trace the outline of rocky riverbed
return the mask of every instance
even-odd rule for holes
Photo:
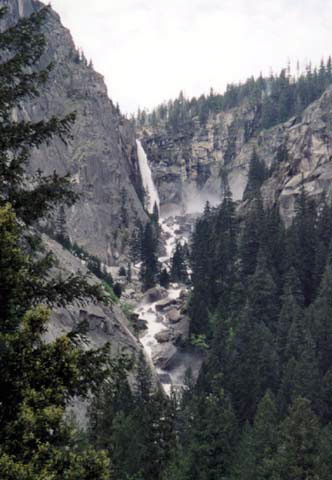
[[[202,361],[202,355],[190,346],[189,331],[189,319],[186,313],[189,294],[189,286],[173,283],[168,289],[158,286],[147,291],[135,309],[138,323],[142,329],[141,340],[149,360],[156,370],[158,377],[166,392],[170,393],[171,389],[178,390],[183,387],[187,372],[190,370],[193,377],[197,377]],[[165,247],[163,254],[159,259],[163,267],[170,268],[171,258],[177,242],[188,242],[194,220],[193,216],[184,214],[171,216],[161,219],[161,238]]]

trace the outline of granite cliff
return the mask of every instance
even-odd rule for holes
[[[141,128],[142,141],[145,146],[159,192],[162,208],[167,209],[174,208],[180,203],[190,208],[196,203],[202,203],[206,200],[218,201],[222,196],[226,183],[230,186],[235,200],[241,201],[246,186],[250,161],[254,149],[267,166],[269,174],[261,189],[264,200],[269,205],[277,203],[285,221],[289,224],[294,212],[294,203],[302,178],[306,189],[311,196],[318,197],[324,192],[329,197],[332,193],[332,159],[331,140],[332,104],[332,87],[328,87],[320,98],[308,106],[301,115],[291,118],[286,122],[264,130],[257,128],[257,111],[245,100],[242,105],[224,112],[209,115],[203,126],[196,117],[191,129],[177,133],[170,133],[161,125]]]
[[[76,242],[90,253],[97,256],[106,263],[113,264],[120,255],[126,252],[131,227],[137,218],[144,222],[147,217],[142,205],[143,193],[138,163],[134,129],[110,99],[103,79],[76,49],[70,33],[61,23],[59,16],[51,9],[44,28],[47,40],[47,47],[41,62],[43,67],[53,61],[54,66],[46,86],[40,93],[39,97],[22,105],[22,109],[14,113],[14,116],[22,116],[37,121],[42,118],[48,118],[54,115],[63,116],[71,112],[76,112],[76,121],[72,130],[73,140],[67,146],[57,139],[49,146],[35,151],[32,156],[29,168],[34,171],[40,168],[44,173],[51,173],[55,170],[60,174],[69,173],[76,184],[75,188],[81,195],[80,201],[66,212],[67,218],[68,232],[72,241]],[[20,16],[31,14],[43,4],[34,0],[11,0],[5,2],[9,9],[8,21],[14,24]]]
[[[76,120],[72,129],[72,139],[66,144],[59,139],[33,151],[27,168],[31,174],[39,169],[47,175],[55,171],[61,175],[69,174],[81,199],[71,208],[66,210],[66,224],[71,241],[76,243],[108,265],[113,265],[127,253],[129,236],[137,218],[143,222],[148,218],[143,206],[143,190],[138,161],[135,130],[109,98],[102,76],[94,71],[81,53],[77,51],[68,30],[63,27],[59,16],[51,9],[43,29],[48,43],[40,63],[42,68],[52,62],[54,66],[47,82],[37,98],[27,99],[12,113],[14,121],[22,118],[35,122],[55,116],[62,117],[71,112],[76,112]],[[74,305],[56,309],[52,313],[44,341],[49,341],[76,328],[83,321],[87,328],[86,334],[80,337],[80,343],[83,349],[97,349],[109,341],[111,345],[111,355],[127,354],[136,357],[142,350],[142,346],[135,335],[121,304],[113,302],[109,305],[97,304]],[[48,235],[43,234],[43,244],[55,257],[57,265],[53,273],[65,277],[73,273],[87,273],[86,263],[72,254]],[[41,7],[43,3],[33,0],[10,0],[2,2],[9,10],[0,28],[5,28],[17,22],[19,18],[29,15]],[[91,282],[100,283],[99,279],[91,274]]]

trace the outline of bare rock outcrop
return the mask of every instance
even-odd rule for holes
[[[66,212],[68,232],[72,241],[78,244],[110,265],[116,262],[117,258],[127,251],[131,231],[137,218],[144,223],[147,217],[142,204],[143,194],[138,162],[135,131],[130,122],[123,117],[118,109],[109,98],[106,86],[103,79],[77,50],[70,33],[62,24],[58,15],[52,9],[43,28],[48,43],[41,61],[41,68],[53,62],[54,66],[46,86],[40,91],[40,96],[25,103],[13,114],[15,118],[22,118],[37,121],[56,115],[61,117],[76,111],[76,120],[72,130],[72,139],[67,146],[56,138],[49,146],[33,151],[29,167],[31,172],[41,169],[47,175],[55,170],[61,175],[69,173],[75,184],[75,188],[81,196],[80,201]],[[40,8],[43,4],[36,0],[12,0],[7,2],[9,11],[0,27],[15,23],[19,17],[30,14]]]
[[[282,216],[287,224],[291,222],[294,212],[295,199],[299,192],[300,184],[303,178],[305,189],[313,197],[319,198],[323,192],[330,198],[332,193],[332,87],[328,87],[321,97],[306,108],[301,116],[292,118],[286,122],[266,130],[261,130],[257,124],[257,111],[245,100],[241,106],[210,116],[204,125],[197,123],[185,134],[177,135],[167,132],[161,127],[143,130],[143,141],[153,170],[153,174],[159,190],[163,210],[177,208],[181,204],[190,211],[198,203],[203,204],[206,199],[216,203],[222,198],[226,182],[230,186],[235,200],[240,201],[246,186],[250,161],[254,148],[267,167],[270,175],[261,188],[265,205],[278,205]]]

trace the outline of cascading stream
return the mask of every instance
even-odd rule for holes
[[[173,327],[168,318],[170,310],[179,308],[178,304],[181,293],[185,291],[185,287],[172,282],[167,290],[167,296],[154,302],[150,302],[145,299],[139,304],[135,311],[139,316],[140,319],[146,322],[146,330],[141,338],[141,342],[152,365],[154,365],[160,380],[166,393],[170,393],[172,387],[178,389],[182,387],[187,367],[186,362],[182,362],[183,356],[171,342],[164,342],[157,341],[161,336],[171,334]],[[165,245],[166,255],[158,258],[163,267],[170,268],[171,257],[174,251],[177,241],[186,241],[187,239],[182,235],[178,233],[179,226],[175,221],[174,217],[168,217],[160,221],[162,236],[166,238]],[[159,360],[165,356],[169,356],[176,359],[176,364],[170,368],[164,369],[157,365]],[[165,309],[161,308],[165,304]]]
[[[145,321],[146,329],[141,338],[141,342],[152,365],[154,365],[157,373],[166,393],[170,393],[172,386],[176,389],[182,387],[187,368],[194,362],[190,354],[181,352],[171,340],[167,340],[167,335],[171,336],[181,326],[183,327],[186,321],[180,313],[180,297],[182,293],[186,293],[185,287],[177,284],[171,284],[167,290],[166,295],[154,302],[143,299],[135,310],[141,320]],[[167,217],[160,220],[161,234],[165,241],[165,255],[159,258],[160,263],[169,270],[172,256],[178,241],[187,241],[189,233],[182,233],[178,220],[185,217]],[[139,164],[143,185],[146,192],[146,208],[152,214],[155,203],[159,209],[160,204],[158,192],[154,183],[150,167],[148,163],[147,156],[140,141],[137,139],[137,145]],[[173,325],[170,319],[170,313],[172,311],[179,314],[178,319],[173,318]],[[159,364],[168,364],[163,369]],[[166,339],[161,338],[166,335]]]

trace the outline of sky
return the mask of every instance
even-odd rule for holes
[[[82,48],[87,58],[92,61],[96,70],[104,75],[110,97],[127,114],[136,112],[138,107],[150,109],[171,98],[176,98],[181,90],[189,97],[208,93],[211,87],[218,92],[223,92],[228,83],[238,83],[252,75],[269,74],[271,69],[276,73],[290,62],[295,72],[297,59],[303,65],[310,60],[315,65],[332,53],[332,0],[51,0],[52,7],[60,14],[63,24],[71,30],[76,46]]]

